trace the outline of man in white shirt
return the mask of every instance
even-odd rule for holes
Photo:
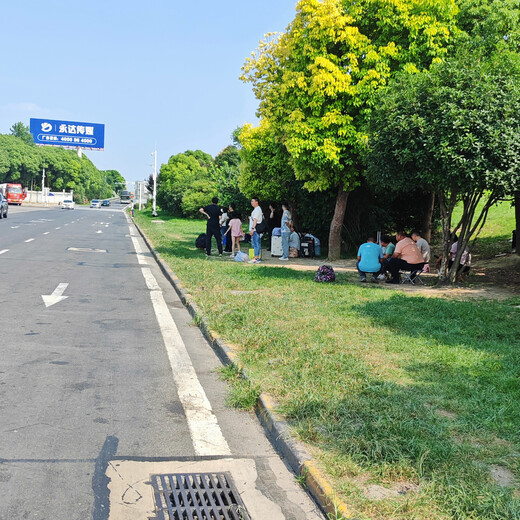
[[[423,270],[429,272],[429,265],[431,253],[430,251],[430,247],[428,243],[425,239],[421,237],[420,233],[417,231],[413,231],[411,235],[412,240],[415,242],[422,255],[424,259],[425,263]]]
[[[256,230],[256,225],[263,222],[264,217],[257,197],[253,197],[251,200],[251,205],[253,208],[250,219],[249,232],[250,230],[252,244],[254,251],[254,258],[249,263],[260,263],[261,259],[261,235]]]

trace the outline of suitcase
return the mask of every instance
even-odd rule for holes
[[[305,236],[301,237],[300,244],[300,256],[306,258],[315,258],[315,250],[314,239],[310,237]]]
[[[281,236],[272,236],[271,239],[271,256],[276,257],[281,257],[283,253],[282,248],[282,240]]]

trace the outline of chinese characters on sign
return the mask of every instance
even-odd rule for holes
[[[95,123],[74,122],[37,119],[30,119],[30,130],[33,135],[34,141],[37,144],[101,150],[104,148],[104,125]]]

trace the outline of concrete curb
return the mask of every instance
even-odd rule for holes
[[[316,465],[302,444],[297,441],[292,437],[288,423],[276,412],[276,403],[268,394],[261,394],[255,406],[255,412],[270,441],[278,453],[284,457],[295,474],[303,479],[307,490],[322,509],[332,520],[347,519],[353,518],[347,505],[337,500],[333,489]],[[169,281],[186,307],[208,342],[223,364],[237,364],[235,351],[219,337],[217,333],[209,329],[197,304],[192,301],[192,297],[184,288],[181,282],[169,266],[155,249],[146,235],[134,220],[132,221],[145,242],[164,275]]]

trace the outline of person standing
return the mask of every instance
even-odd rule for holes
[[[221,229],[222,242],[224,250],[225,251],[227,251],[227,247],[226,233],[228,229],[229,217],[229,215],[225,208],[223,208],[225,207],[221,208],[221,223],[220,221]]]
[[[218,198],[214,197],[211,204],[199,209],[199,211],[207,217],[206,244],[206,255],[208,258],[211,254],[211,248],[212,236],[216,238],[219,256],[222,256],[222,237],[220,228],[221,218],[221,210],[218,204]]]
[[[287,202],[283,202],[282,205],[283,212],[281,220],[281,227],[282,249],[282,257],[279,259],[286,262],[289,258],[289,240],[291,233],[290,224],[291,226],[292,217]]]
[[[251,200],[251,205],[253,208],[250,219],[249,232],[250,230],[252,244],[254,251],[254,258],[248,262],[250,263],[261,263],[261,235],[256,230],[256,225],[263,222],[264,217],[257,197],[253,197]]]

